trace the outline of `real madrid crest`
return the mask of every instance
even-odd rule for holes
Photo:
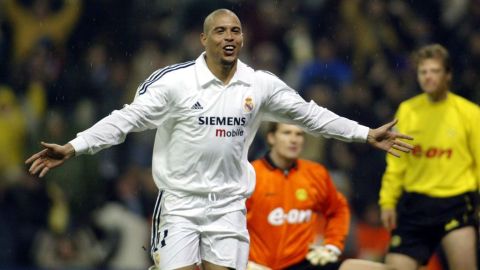
[[[251,96],[247,96],[244,100],[243,104],[243,108],[245,113],[249,113],[253,111],[254,109],[254,101],[252,97]]]

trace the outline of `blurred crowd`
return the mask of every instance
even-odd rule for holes
[[[480,104],[480,0],[415,1],[395,0],[244,0],[135,0],[0,0],[0,251],[0,269],[145,269],[149,264],[149,226],[157,191],[150,174],[151,156],[154,131],[130,135],[124,144],[92,156],[83,156],[52,172],[41,180],[29,176],[23,163],[26,157],[40,149],[39,141],[64,143],[112,111],[132,101],[138,86],[152,72],[167,65],[194,59],[202,52],[199,36],[205,16],[214,9],[224,7],[235,11],[242,21],[245,41],[241,59],[256,69],[268,70],[283,79],[306,99],[373,128],[391,120],[399,103],[419,92],[411,62],[411,52],[419,46],[434,42],[442,43],[450,52],[453,60],[454,76],[452,91]],[[385,154],[362,144],[347,144],[322,138],[308,137],[303,157],[323,163],[331,172],[338,189],[349,198],[354,217],[345,256],[381,261],[388,244],[388,232],[381,228],[377,203],[381,176],[385,167]],[[249,156],[252,160],[261,157],[267,150],[261,129],[253,144]]]

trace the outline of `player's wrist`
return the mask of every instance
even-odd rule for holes
[[[68,159],[74,156],[75,156],[75,149],[72,144],[68,143],[64,145],[65,149],[65,155],[66,159]]]
[[[374,129],[369,128],[366,141],[368,141],[366,142],[372,144],[376,143],[376,130]]]
[[[76,156],[80,155],[84,153],[88,152],[89,146],[85,139],[80,136],[77,137],[67,143],[68,144],[72,146],[73,150],[73,154]]]

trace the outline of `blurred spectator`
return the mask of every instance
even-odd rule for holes
[[[381,172],[379,172],[378,167],[372,167],[371,164],[375,164],[381,168],[384,166],[384,156],[359,144],[345,145],[340,144],[328,139],[325,149],[326,162],[327,166],[333,170],[340,170],[347,174],[354,191],[350,200],[352,207],[356,213],[361,213],[368,204],[376,201],[380,187]],[[351,85],[346,85],[342,88],[338,99],[339,105],[337,111],[341,114],[357,119],[361,123],[365,123],[369,125],[376,125],[381,122],[372,111],[373,95],[366,82],[360,82],[358,81]]]
[[[64,195],[69,212],[68,222],[75,224],[83,224],[87,223],[91,212],[103,202],[107,198],[107,194],[103,192],[108,182],[101,178],[99,168],[100,164],[99,159],[95,158],[92,159],[80,157],[76,162],[73,162],[58,170],[54,171],[42,180],[57,185]],[[48,115],[46,121],[46,128],[42,137],[46,140],[50,140],[65,141],[68,136],[72,136],[72,132],[76,127],[68,118],[59,111],[52,111]],[[78,124],[83,123],[79,120]]]
[[[442,15],[441,20],[443,24],[447,30],[452,30],[456,28],[461,21],[464,16],[466,15],[471,1],[467,0],[450,0],[446,1],[441,1],[441,11]]]
[[[33,240],[32,254],[34,258],[36,265],[48,269],[83,268],[95,266],[101,260],[102,254],[99,249],[93,234],[89,232],[86,228],[74,228],[77,226],[71,223],[70,212],[70,207],[64,192],[54,181],[47,183],[47,193],[51,203],[48,216],[48,227],[38,232]]]
[[[42,120],[46,112],[47,107],[57,106],[68,99],[68,95],[62,84],[60,86],[62,70],[64,66],[62,58],[54,48],[48,43],[41,43],[34,47],[31,52],[25,56],[22,62],[15,66],[13,66],[9,77],[13,88],[21,95],[24,100],[24,105],[25,112],[29,114],[28,125],[32,130],[37,128],[38,122]]]
[[[304,96],[306,100],[312,100],[316,103],[324,107],[329,108],[336,108],[336,101],[333,90],[328,84],[316,83],[312,83],[306,90],[303,96]],[[305,134],[305,145],[304,150],[302,153],[302,158],[310,160],[319,162],[323,162],[325,158],[325,146],[327,139],[320,136],[315,137],[309,134]]]
[[[41,42],[50,42],[58,48],[62,48],[65,44],[79,17],[81,10],[81,5],[82,1],[78,0],[67,0],[63,1],[62,5],[58,10],[54,10],[52,6],[52,1],[48,0],[34,0],[29,7],[25,6],[18,0],[6,0],[4,5],[7,17],[13,29],[13,47],[14,63],[20,63],[25,56],[31,54],[32,48]]]
[[[35,240],[35,246],[34,253],[36,265],[44,269],[88,269],[93,267],[99,265],[103,258],[104,252],[91,231],[86,228],[78,228],[71,232],[58,234],[48,231],[40,231]]]
[[[27,175],[21,173],[16,181],[16,184],[3,191],[1,197],[0,210],[0,222],[1,226],[9,230],[0,232],[1,241],[5,256],[0,256],[0,258],[7,261],[0,261],[0,266],[11,267],[29,267],[34,266],[33,240],[39,231],[47,227],[48,223],[47,219],[50,206],[50,200],[47,195],[46,184],[42,181],[38,181]],[[10,242],[4,242],[10,240]]]
[[[8,74],[9,70],[8,69],[10,65],[10,61],[11,57],[9,53],[10,45],[9,33],[9,29],[6,22],[5,22],[3,10],[0,10],[0,63],[2,63],[2,65],[0,65],[0,84],[8,82],[7,81]],[[0,7],[2,7],[1,3],[0,2]]]
[[[116,95],[110,96],[112,94],[107,87],[110,82],[112,69],[111,63],[109,63],[112,53],[104,42],[100,40],[96,40],[85,50],[78,69],[73,73],[68,74],[68,89],[66,93],[67,97],[59,105],[63,108],[67,108],[75,105],[75,103],[85,98],[98,101],[102,100],[95,112],[97,113],[96,119],[102,115],[104,104],[102,103],[106,102],[111,103],[110,99],[114,99],[113,104],[118,98]]]
[[[303,20],[297,18],[297,22],[291,26],[285,34],[284,39],[289,51],[290,56],[289,59],[285,59],[285,70],[284,77],[287,84],[291,85],[299,89],[300,79],[300,74],[299,69],[305,66],[306,63],[311,61],[314,53],[312,37],[310,31],[309,25]]]
[[[272,73],[277,75],[282,74],[283,62],[283,57],[280,51],[274,43],[270,42],[264,42],[258,44],[253,50],[252,57],[253,65],[260,70],[267,70]]]
[[[342,18],[348,27],[354,38],[353,54],[352,65],[355,71],[362,75],[368,69],[374,59],[379,58],[385,58],[389,54],[393,55],[398,51],[401,46],[387,9],[385,1],[377,0],[343,0],[341,4],[340,10]]]
[[[96,210],[93,217],[95,223],[108,237],[101,242],[108,255],[105,264],[113,269],[123,270],[142,269],[146,269],[150,263],[149,254],[145,249],[148,245],[149,237],[149,233],[147,217],[150,218],[152,214],[151,206],[156,198],[157,190],[149,170],[146,172],[139,167],[129,166],[120,177],[113,185],[114,194],[112,198]],[[108,243],[113,241],[113,246]]]
[[[335,91],[339,90],[344,85],[351,83],[352,79],[352,71],[349,65],[345,64],[337,57],[333,42],[325,38],[319,38],[315,44],[315,58],[311,63],[307,63],[301,70],[299,93],[303,95],[307,88],[314,84],[322,83],[327,85]]]
[[[149,236],[148,224],[142,217],[128,210],[124,205],[115,202],[111,202],[106,204],[95,212],[94,221],[100,228],[110,234],[115,234],[117,238],[115,245],[110,247],[112,249],[109,257],[105,263],[109,268],[119,270],[146,269],[150,264],[149,253],[141,247],[148,246]]]
[[[23,162],[25,151],[27,130],[26,129],[26,118],[21,109],[21,107],[13,91],[8,87],[4,85],[0,85],[0,169],[0,186],[10,184],[16,180],[21,172],[22,167],[20,166]]]
[[[463,53],[461,58],[462,60],[463,70],[459,75],[461,79],[461,82],[459,86],[458,93],[469,97],[478,104],[480,104],[480,76],[478,72],[480,69],[480,32],[476,31],[471,34],[467,41],[465,45],[466,49]]]

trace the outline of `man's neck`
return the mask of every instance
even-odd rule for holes
[[[271,151],[269,154],[269,156],[271,160],[274,164],[277,167],[283,170],[287,170],[291,169],[295,162],[295,159],[288,159],[283,157],[279,155],[275,151]]]
[[[214,76],[221,80],[225,85],[228,84],[233,77],[236,71],[237,65],[237,61],[231,64],[218,64],[214,63],[208,59],[206,55],[205,54],[205,58],[207,66]]]
[[[431,94],[428,95],[430,101],[433,102],[440,102],[446,99],[448,95],[448,90],[445,90],[437,93]]]

